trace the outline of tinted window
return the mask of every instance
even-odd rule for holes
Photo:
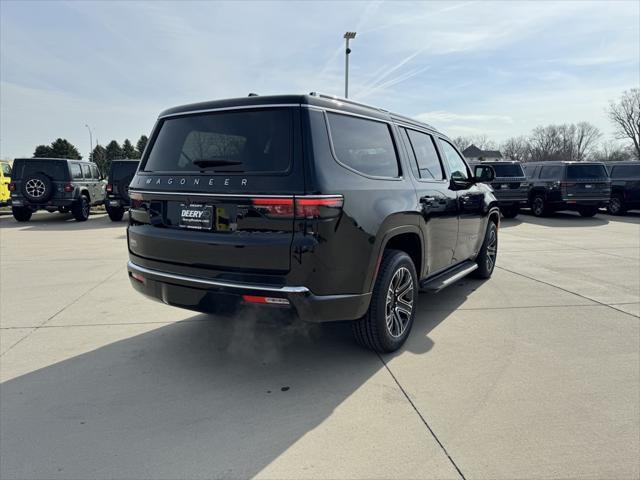
[[[71,174],[73,179],[82,179],[82,172],[80,166],[80,165],[73,163],[70,166]]]
[[[452,180],[469,180],[469,175],[467,167],[462,158],[451,144],[444,140],[440,141],[444,155],[450,171]]]
[[[608,175],[604,166],[604,165],[593,164],[591,165],[567,165],[567,179],[594,179],[608,177]]]
[[[16,160],[14,163],[14,167],[13,176],[17,179],[24,178],[29,175],[35,173],[44,173],[54,180],[61,181],[68,180],[69,175],[66,161],[48,160],[38,160],[34,161],[24,160]]]
[[[520,164],[491,164],[496,172],[496,177],[521,177],[525,175]]]
[[[90,167],[91,166],[83,164],[82,166],[82,170],[84,178],[87,179],[91,179],[92,177]]]
[[[99,179],[100,177],[100,175],[96,166],[94,165],[90,165],[92,175],[94,179]]]
[[[432,137],[427,134],[411,130],[406,130],[410,141],[410,148],[412,148],[417,161],[420,177],[428,179],[443,179],[443,173],[438,154]]]
[[[540,178],[549,179],[558,179],[562,177],[563,170],[563,166],[543,166],[540,174]]]
[[[224,172],[282,172],[288,170],[291,160],[292,143],[291,139],[292,113],[287,109],[262,109],[253,111],[226,112],[188,116],[164,120],[152,146],[144,171],[177,172],[217,171]]]
[[[2,173],[6,176],[11,176],[11,168],[9,164],[7,163],[2,163],[1,165],[2,169]]]
[[[116,162],[112,164],[111,171],[110,179],[115,182],[123,179],[130,178],[134,176],[138,167],[138,162]]]
[[[620,179],[629,178],[640,178],[640,161],[638,165],[622,165],[614,166],[612,170],[612,178]]]
[[[385,123],[344,115],[329,113],[328,117],[334,149],[338,160],[357,171],[371,176],[390,177],[399,177],[399,171],[396,153],[388,125]]]

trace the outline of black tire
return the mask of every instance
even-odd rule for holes
[[[497,226],[493,221],[489,220],[483,244],[476,258],[476,263],[478,264],[478,268],[472,274],[477,278],[486,279],[490,278],[494,270],[497,258],[498,240],[498,230]]]
[[[545,199],[543,195],[535,195],[532,199],[530,205],[533,214],[537,217],[543,217],[549,215],[549,209],[546,203]]]
[[[578,210],[579,214],[583,217],[591,217],[595,216],[598,211],[598,207],[580,207]]]
[[[71,210],[76,221],[81,222],[88,220],[90,213],[90,206],[89,199],[86,195],[82,195],[79,201],[74,203]]]
[[[50,199],[53,193],[53,182],[48,176],[41,173],[34,173],[25,177],[22,182],[21,191],[25,198],[34,203],[41,203]]]
[[[12,207],[12,213],[15,220],[19,222],[25,222],[29,221],[31,217],[33,212],[30,208],[26,207]]]
[[[514,218],[518,215],[519,211],[519,206],[515,205],[517,206],[513,206],[505,207],[501,208],[501,212],[504,218]]]
[[[618,194],[614,194],[611,198],[609,203],[607,207],[607,212],[612,215],[622,215],[626,214],[627,209],[622,195]]]
[[[369,308],[364,317],[353,322],[353,330],[356,341],[362,346],[381,353],[395,351],[403,345],[411,330],[415,315],[415,307],[419,289],[415,267],[412,260],[407,253],[397,250],[388,250],[384,252],[374,287]]]
[[[124,215],[125,211],[124,207],[111,207],[107,206],[106,209],[107,212],[109,217],[112,221],[117,222],[121,221]]]

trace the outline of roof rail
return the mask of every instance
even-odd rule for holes
[[[333,100],[358,106],[371,109],[376,110],[387,113],[389,113],[389,111],[381,108],[372,106],[364,103],[358,102],[333,95],[329,95],[316,92],[310,92],[309,95],[315,97]]]

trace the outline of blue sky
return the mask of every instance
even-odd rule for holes
[[[176,2],[4,1],[0,2],[0,158],[30,155],[35,146],[65,136],[86,155],[89,148],[87,122],[101,143],[148,134],[159,112],[173,105],[257,93],[262,94],[320,92],[342,95],[344,70],[343,33],[349,29],[359,32],[352,44],[349,97],[425,120],[452,136],[484,133],[497,141],[528,132],[537,125],[587,120],[600,128],[609,139],[613,130],[604,113],[607,104],[624,90],[640,86],[640,4],[639,0],[598,2],[577,1],[423,2]]]

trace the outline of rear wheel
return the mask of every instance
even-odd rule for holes
[[[409,334],[415,317],[415,303],[418,291],[416,270],[412,260],[405,252],[397,250],[386,250],[384,254],[373,291],[369,309],[363,318],[353,322],[353,329],[355,337],[358,343],[377,352],[393,352],[402,346]]]
[[[109,218],[113,221],[121,221],[124,215],[125,211],[124,207],[111,207],[107,206],[106,208]]]
[[[517,216],[519,212],[519,206],[517,205],[514,205],[510,206],[501,208],[501,212],[504,218],[513,218]]]
[[[538,217],[542,217],[548,215],[549,211],[544,197],[543,195],[535,195],[531,202],[531,209],[534,215]]]
[[[31,209],[27,207],[12,207],[12,213],[15,220],[19,222],[25,222],[29,221],[33,213]]]
[[[623,199],[620,194],[614,194],[611,198],[607,208],[608,213],[612,215],[624,215],[626,212],[626,207]]]
[[[498,229],[496,224],[490,220],[487,227],[483,244],[479,253],[475,260],[478,265],[478,269],[473,272],[473,276],[484,279],[490,278],[495,267],[497,257],[498,239]]]
[[[85,221],[89,218],[90,210],[90,206],[88,196],[82,195],[79,201],[76,202],[72,207],[72,212],[75,220],[80,222]]]
[[[578,211],[581,216],[584,217],[591,217],[595,216],[599,208],[595,207],[580,207]]]

